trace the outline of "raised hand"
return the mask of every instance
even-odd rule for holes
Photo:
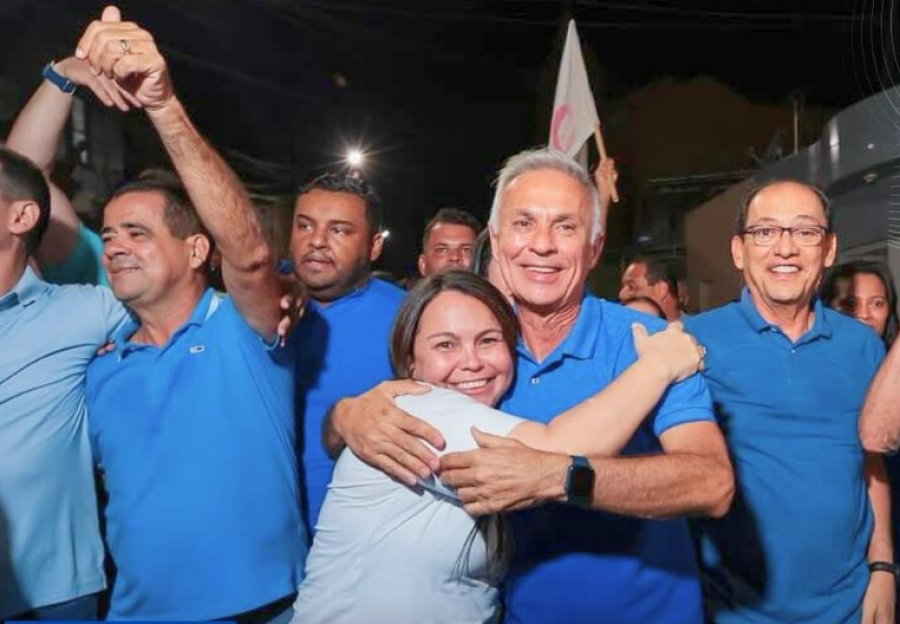
[[[700,346],[692,336],[684,331],[680,322],[675,322],[668,325],[666,329],[651,336],[643,325],[636,323],[631,326],[636,350],[640,359],[646,359],[652,362],[672,383],[681,381],[703,369],[704,348]]]
[[[104,9],[101,20],[92,22],[81,37],[76,49],[76,58],[86,60],[95,75],[102,75],[115,81],[124,92],[132,96],[131,102],[152,112],[162,108],[173,98],[174,92],[166,63],[149,32],[132,22],[122,22],[119,10],[112,5]]]
[[[605,211],[609,204],[611,199],[619,200],[613,195],[619,175],[615,165],[615,160],[611,158],[605,158],[600,161],[594,171],[593,176],[598,189],[601,208]]]
[[[54,63],[54,70],[58,73],[78,86],[91,90],[100,101],[108,107],[114,106],[123,111],[127,111],[132,107],[140,107],[140,103],[129,93],[123,89],[113,80],[102,74],[95,74],[87,61],[74,57],[70,57]]]

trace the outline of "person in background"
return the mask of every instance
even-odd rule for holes
[[[656,258],[637,257],[626,268],[622,275],[621,280],[622,285],[619,294],[620,301],[626,301],[636,297],[646,297],[654,300],[664,313],[666,320],[671,321],[679,320],[683,314],[679,304],[678,275],[670,263]]]
[[[857,260],[839,265],[832,270],[823,282],[821,289],[821,298],[826,305],[855,318],[872,328],[882,339],[889,348],[896,337],[898,329],[897,295],[890,272],[883,263],[871,261]]]
[[[422,241],[422,251],[418,259],[418,267],[420,275],[425,277],[444,270],[457,269],[469,270],[472,262],[474,242],[482,227],[481,222],[467,211],[456,208],[442,208],[435,213],[425,226]]]
[[[406,292],[391,284],[372,277],[372,265],[382,252],[382,204],[375,190],[359,174],[327,173],[310,181],[300,189],[295,200],[290,246],[295,276],[309,291],[307,309],[291,337],[290,344],[296,349],[297,414],[301,460],[301,478],[305,488],[304,522],[310,535],[314,534],[319,512],[331,478],[334,461],[323,445],[323,423],[333,404],[343,398],[360,394],[381,382],[392,378],[388,348],[391,323]]]
[[[642,296],[636,296],[620,302],[623,306],[666,321],[665,314],[657,302],[653,298]]]

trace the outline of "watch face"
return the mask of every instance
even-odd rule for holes
[[[592,470],[588,468],[578,467],[573,469],[571,477],[572,489],[572,493],[577,496],[582,496],[589,495],[593,487],[593,483],[594,475]]]

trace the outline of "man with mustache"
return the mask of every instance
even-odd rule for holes
[[[297,416],[307,508],[303,510],[308,529],[312,534],[332,475],[333,461],[323,445],[323,423],[333,404],[344,397],[357,395],[392,377],[388,351],[390,327],[404,294],[399,288],[371,277],[371,265],[381,254],[383,242],[381,231],[382,208],[379,198],[363,178],[338,173],[327,173],[302,186],[295,201],[290,244],[296,276],[308,289],[310,299],[306,312],[292,336],[291,344],[297,346]]]

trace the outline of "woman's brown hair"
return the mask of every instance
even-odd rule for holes
[[[450,291],[458,292],[472,297],[484,304],[499,321],[504,340],[512,356],[515,357],[515,348],[519,331],[518,321],[511,306],[505,297],[492,285],[486,280],[470,272],[455,270],[432,275],[419,281],[412,289],[400,307],[394,321],[391,334],[390,353],[391,363],[396,377],[408,377],[414,357],[413,353],[416,335],[421,317],[427,307],[440,293]]]

